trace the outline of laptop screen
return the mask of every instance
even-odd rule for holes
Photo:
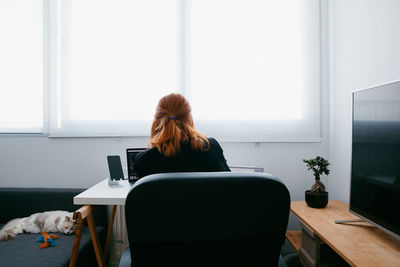
[[[128,180],[132,181],[131,180],[137,179],[136,174],[134,171],[135,158],[137,154],[141,152],[146,150],[146,148],[128,148],[127,150],[126,148],[127,161],[128,179]]]

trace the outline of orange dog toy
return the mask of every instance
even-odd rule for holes
[[[42,232],[42,236],[41,236],[35,241],[40,242],[44,242],[44,243],[40,245],[41,250],[43,248],[45,248],[50,246],[54,246],[57,242],[53,239],[57,239],[59,238],[58,236],[54,234],[50,234],[50,235],[45,232]]]

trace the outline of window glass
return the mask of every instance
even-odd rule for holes
[[[43,128],[43,5],[41,0],[15,0],[11,1],[0,1],[0,31],[1,35],[0,50],[0,132],[5,133],[35,133],[42,132]]]

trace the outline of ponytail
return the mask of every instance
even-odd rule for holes
[[[150,147],[156,147],[160,153],[167,157],[173,157],[177,155],[181,152],[181,145],[190,141],[191,148],[196,151],[203,151],[209,149],[209,141],[205,136],[197,131],[194,127],[193,119],[191,113],[191,108],[187,100],[181,94],[170,94],[160,99],[157,108],[151,131],[151,136],[149,141]]]

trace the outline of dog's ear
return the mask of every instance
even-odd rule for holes
[[[65,221],[68,222],[72,219],[68,216],[65,216]]]

